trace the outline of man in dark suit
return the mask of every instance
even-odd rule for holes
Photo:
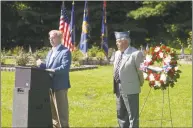
[[[53,72],[53,82],[50,93],[51,101],[52,115],[53,121],[53,125],[56,127],[69,127],[69,121],[68,123],[69,118],[68,105],[68,99],[67,94],[68,90],[70,87],[69,73],[71,62],[71,52],[65,47],[61,44],[62,37],[62,33],[60,31],[56,30],[53,30],[49,32],[49,37],[50,43],[52,46],[52,50],[50,50],[46,58],[45,63],[44,63],[40,60],[41,59],[37,60],[37,66],[39,66],[39,67]]]

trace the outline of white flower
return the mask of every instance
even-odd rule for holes
[[[151,55],[147,55],[146,57],[146,61],[149,62],[153,61],[152,60],[152,56]]]
[[[159,54],[160,58],[163,58],[163,52],[160,52]]]
[[[160,77],[160,81],[161,79],[164,83],[165,85],[166,81],[166,75],[162,73]]]
[[[161,83],[159,81],[155,81],[155,86],[161,87]]]
[[[154,52],[158,52],[160,49],[160,47],[156,47],[154,51]]]
[[[164,60],[164,61],[166,64],[170,62],[171,60],[171,56],[167,56]]]
[[[179,70],[178,69],[177,65],[175,68],[175,71]]]
[[[154,75],[152,74],[151,73],[149,77],[150,81],[155,81]]]
[[[147,79],[148,76],[146,72],[145,74],[143,71],[143,75],[144,79]]]
[[[171,60],[172,57],[169,55],[166,57]]]

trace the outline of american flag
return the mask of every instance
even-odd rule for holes
[[[70,24],[66,11],[67,13],[67,11],[64,5],[64,1],[62,4],[61,13],[60,20],[59,29],[63,34],[63,38],[62,42],[64,45],[66,47],[72,51],[74,50],[74,45],[72,44],[71,33]]]

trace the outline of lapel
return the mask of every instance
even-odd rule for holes
[[[62,45],[61,45],[56,52],[55,56],[54,56],[52,61],[49,66],[52,65],[55,60],[61,51],[62,47]],[[50,56],[51,58],[51,55]]]
[[[132,52],[132,47],[129,47],[128,51],[125,53],[127,55],[123,55],[122,62],[121,61],[120,71],[124,65],[130,57]]]

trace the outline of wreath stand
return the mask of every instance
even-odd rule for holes
[[[161,119],[153,120],[143,120],[146,121],[155,121],[160,120],[161,122],[161,128],[162,126],[162,121],[165,120],[166,121],[170,121],[171,123],[171,127],[173,128],[172,117],[171,113],[170,100],[169,91],[169,87],[165,88],[167,89],[165,90],[162,90],[162,114]],[[169,106],[170,116],[170,120],[163,119],[164,105],[165,101],[164,100],[164,95],[166,90],[168,91],[168,100]],[[150,88],[149,92],[146,98],[141,110],[139,114],[139,118],[140,117],[142,112],[144,108],[150,93],[152,89],[153,88]]]

